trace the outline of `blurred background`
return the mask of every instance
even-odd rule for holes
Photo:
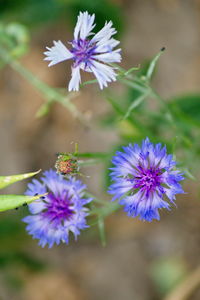
[[[186,180],[184,188],[188,193],[177,198],[177,206],[170,212],[161,212],[161,222],[144,223],[136,219],[128,218],[125,213],[119,212],[106,219],[107,246],[102,248],[96,227],[82,233],[77,243],[72,241],[69,245],[54,246],[51,250],[40,248],[25,231],[25,226],[20,220],[28,213],[26,208],[0,214],[0,300],[51,300],[55,299],[80,300],[150,300],[165,299],[172,300],[187,299],[196,300],[200,299],[200,272],[198,268],[200,261],[200,210],[198,180],[198,160],[190,157],[190,161],[196,165],[195,174],[197,181]],[[5,31],[12,37],[17,46],[13,48],[13,54],[21,64],[50,86],[62,89],[66,87],[71,76],[70,63],[64,63],[48,68],[43,55],[46,46],[52,46],[52,40],[60,40],[66,43],[71,40],[77,15],[81,9],[96,14],[97,29],[101,28],[107,20],[112,20],[118,31],[118,38],[121,42],[123,60],[121,66],[128,68],[147,62],[165,45],[166,50],[159,62],[153,82],[153,87],[166,99],[181,99],[186,111],[196,124],[196,143],[199,144],[200,106],[200,1],[173,0],[44,0],[0,0],[0,32]],[[129,140],[135,136],[140,139],[138,128],[130,128],[123,122],[111,127],[112,121],[111,106],[105,102],[96,84],[87,86],[72,100],[86,117],[91,126],[84,126],[77,120],[59,103],[52,103],[47,115],[39,110],[46,100],[36,88],[0,58],[0,170],[2,175],[23,173],[53,167],[55,162],[55,153],[75,150],[73,142],[78,142],[80,152],[105,152],[116,148],[120,138]],[[91,191],[100,197],[110,199],[106,194],[106,181],[103,175],[104,165],[86,167],[83,172],[91,178],[82,178]],[[8,188],[2,192],[23,194],[27,183],[21,183]],[[116,82],[110,85],[116,94],[125,95],[123,88]],[[130,89],[126,93],[125,101],[136,92]],[[169,296],[181,283],[181,287],[175,296]],[[84,81],[92,78],[84,73]],[[158,129],[151,124],[156,136]],[[193,287],[187,297],[188,287]],[[44,116],[35,118],[37,113]]]

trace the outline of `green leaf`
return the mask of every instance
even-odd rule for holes
[[[149,93],[150,92],[145,92],[147,93],[142,94],[132,102],[128,108],[128,109],[123,118],[123,119],[127,119],[130,115],[132,111],[140,105],[145,99],[146,98],[148,97]]]
[[[190,169],[186,168],[184,170],[183,168],[184,175],[190,179],[192,180],[196,180],[195,176],[193,176],[193,174],[188,170]]]
[[[126,76],[130,74],[135,71],[139,70],[141,68],[137,67],[133,67],[124,72],[123,76]]]
[[[145,77],[150,64],[150,61],[148,60],[146,60],[141,66],[137,73],[136,74],[134,80],[137,83],[141,83],[139,84],[144,85],[146,77]],[[137,89],[133,88],[134,87],[129,87],[127,96],[126,97],[128,104],[132,103],[132,102],[140,96],[144,91],[142,92]]]
[[[0,211],[4,211],[17,208],[20,206],[24,205],[22,204],[27,204],[33,202],[33,201],[38,199],[41,197],[47,195],[45,194],[41,195],[34,196],[16,195],[0,195]]]
[[[162,48],[158,54],[154,57],[150,63],[149,67],[146,74],[146,77],[148,81],[151,79],[153,73],[157,63],[161,55],[165,49],[166,48]]]
[[[7,176],[0,176],[0,189],[4,188],[14,183],[25,179],[33,176],[39,173],[40,171],[39,169],[39,171],[28,173],[15,175]]]
[[[125,77],[134,72],[134,71],[138,71],[140,68],[140,66],[136,67],[131,67],[131,68],[127,70],[123,68],[119,65],[115,63],[110,63],[110,65],[118,70],[119,72],[117,76],[118,77],[116,78]]]
[[[195,126],[200,126],[200,94],[187,94],[175,98],[170,100],[169,102],[169,106],[173,111],[179,119],[191,126],[197,125]]]
[[[123,116],[124,114],[124,112],[120,106],[113,98],[114,97],[106,96],[106,100],[110,103],[113,109],[118,115]]]

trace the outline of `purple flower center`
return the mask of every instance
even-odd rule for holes
[[[156,191],[154,190],[158,187],[161,187],[161,179],[160,175],[162,174],[160,169],[159,168],[155,169],[151,168],[145,169],[142,167],[140,166],[136,169],[138,169],[138,173],[136,177],[134,177],[135,185],[134,183],[134,188],[139,188],[146,192],[148,194],[152,191]]]
[[[75,66],[77,66],[81,63],[85,63],[87,67],[87,63],[88,64],[91,57],[94,53],[96,48],[96,46],[93,42],[93,45],[90,40],[84,39],[86,40],[78,39],[78,41],[74,40],[72,42],[72,49],[69,51],[74,54]]]
[[[67,194],[63,197],[56,197],[53,193],[49,193],[48,196],[48,202],[46,202],[46,208],[43,214],[46,217],[51,221],[49,222],[54,222],[59,223],[65,220],[69,220],[74,213],[74,212],[70,207],[71,204],[70,199],[69,199]]]

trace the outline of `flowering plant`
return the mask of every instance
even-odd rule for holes
[[[91,32],[95,26],[94,21],[95,15],[89,15],[88,12],[80,12],[74,31],[74,39],[70,43],[73,48],[69,51],[61,41],[55,42],[52,48],[47,47],[47,51],[44,53],[46,56],[45,60],[50,61],[49,67],[65,60],[72,59],[74,62],[72,68],[72,77],[69,83],[68,91],[78,91],[81,79],[80,76],[80,69],[89,72],[93,72],[96,77],[99,84],[100,88],[107,87],[107,83],[116,80],[116,74],[111,66],[106,65],[105,63],[113,63],[121,61],[120,49],[114,50],[112,49],[120,43],[115,39],[111,37],[117,32],[112,26],[112,22],[106,22],[104,27],[95,35]],[[90,40],[91,34],[93,36]]]
[[[18,202],[9,203],[11,196],[8,200],[4,194],[4,202],[0,202],[1,210],[11,209],[28,202],[29,215],[22,219],[27,225],[26,229],[30,235],[39,240],[39,244],[43,247],[47,245],[51,247],[62,242],[68,244],[70,231],[77,238],[81,231],[91,225],[98,224],[102,243],[105,244],[104,223],[105,218],[123,206],[128,216],[150,222],[160,219],[159,210],[163,208],[169,210],[174,203],[176,195],[185,193],[180,182],[186,177],[194,178],[189,170],[190,164],[186,159],[191,151],[195,155],[197,147],[195,140],[196,132],[193,128],[194,122],[183,116],[187,113],[178,101],[174,107],[172,102],[165,101],[151,86],[151,80],[160,57],[166,48],[161,48],[158,54],[150,60],[146,67],[132,67],[127,70],[119,65],[122,57],[120,48],[116,48],[120,42],[113,37],[117,32],[111,21],[107,22],[101,30],[95,33],[95,15],[86,11],[79,13],[72,40],[69,49],[59,40],[53,42],[53,47],[47,47],[44,59],[50,62],[49,66],[71,59],[72,63],[72,74],[68,87],[68,91],[57,90],[47,85],[22,66],[14,57],[6,44],[0,47],[0,58],[18,72],[36,88],[41,91],[46,101],[38,111],[37,116],[47,116],[53,102],[59,102],[75,117],[80,126],[92,127],[87,118],[76,106],[72,100],[85,85],[89,90],[89,84],[98,83],[100,89],[106,89],[110,84],[111,92],[104,92],[104,98],[113,107],[109,117],[109,126],[113,126],[118,133],[120,141],[116,147],[118,151],[114,154],[113,149],[105,153],[96,152],[76,153],[59,153],[55,166],[56,170],[45,171],[40,181],[35,179],[30,183],[24,197]],[[111,202],[111,197],[107,200],[103,200],[88,192],[84,183],[84,174],[79,171],[82,166],[97,165],[103,163],[107,175],[107,198],[110,193],[117,202]],[[131,98],[123,95],[118,102],[114,92],[113,81],[117,81],[131,92]],[[97,79],[81,83],[80,70],[93,74]],[[148,100],[156,102],[156,109],[150,110],[146,104]],[[179,158],[180,164],[176,164],[175,152]],[[5,30],[4,35],[10,35]],[[12,199],[17,199],[14,194]],[[80,181],[79,176],[83,176]]]

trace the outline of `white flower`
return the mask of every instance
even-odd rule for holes
[[[73,46],[69,51],[61,41],[54,41],[54,46],[50,48],[47,46],[47,51],[43,53],[46,55],[45,60],[50,61],[49,66],[54,65],[68,59],[73,59],[72,72],[72,77],[69,83],[68,90],[71,91],[78,91],[81,80],[80,71],[81,69],[88,72],[93,72],[99,84],[100,88],[107,87],[107,83],[116,80],[116,75],[114,68],[106,64],[120,62],[121,58],[120,49],[113,50],[120,42],[111,37],[116,34],[116,30],[112,26],[112,22],[106,22],[104,27],[96,34],[92,33],[92,31],[95,26],[94,21],[96,15],[89,15],[87,11],[85,12],[80,12],[74,31],[74,40],[69,43]],[[91,39],[87,37],[92,36]]]

